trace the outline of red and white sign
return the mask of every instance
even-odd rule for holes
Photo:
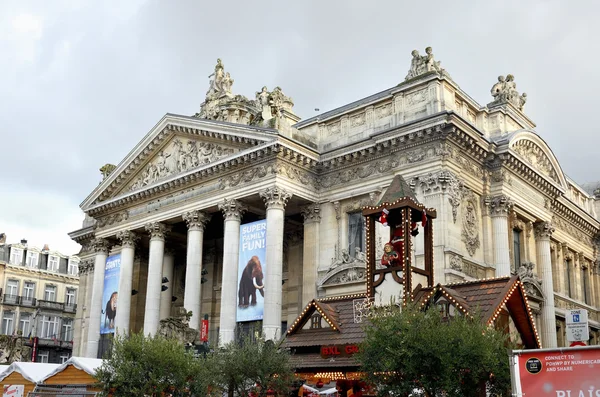
[[[207,320],[202,320],[201,322],[201,326],[200,339],[202,342],[206,342],[208,341],[209,325],[209,321]]]
[[[3,390],[3,397],[23,397],[24,393],[24,385],[4,385]]]
[[[589,346],[591,347],[554,349],[526,350],[513,352],[513,360],[512,364],[514,395],[528,397],[532,396],[539,397],[600,397],[600,346]]]

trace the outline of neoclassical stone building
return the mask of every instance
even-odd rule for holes
[[[266,218],[266,270],[264,276],[264,317],[261,326],[268,338],[278,338],[314,297],[346,295],[365,291],[365,233],[361,208],[376,203],[396,174],[401,174],[425,206],[438,210],[434,234],[434,283],[450,283],[519,274],[527,289],[544,347],[565,345],[564,316],[567,308],[581,307],[589,310],[592,343],[599,343],[600,315],[599,235],[600,191],[593,197],[565,175],[553,153],[522,109],[528,96],[518,94],[513,76],[500,77],[492,89],[492,102],[482,106],[461,89],[428,50],[424,56],[414,51],[409,73],[399,85],[303,121],[293,113],[293,102],[278,86],[270,92],[265,86],[251,99],[232,93],[233,80],[219,59],[199,113],[193,116],[166,114],[117,166],[105,165],[101,184],[80,204],[87,216],[82,228],[69,235],[83,246],[74,354],[96,356],[102,341],[99,330],[104,269],[108,254],[122,253],[116,328],[124,332],[137,331],[156,333],[161,319],[176,314],[182,308],[193,312],[189,325],[197,330],[204,315],[210,319],[210,341],[225,343],[235,338],[240,225]],[[378,225],[376,236],[379,251],[387,240],[383,225]],[[423,247],[416,243],[413,254],[417,267],[423,257]]]

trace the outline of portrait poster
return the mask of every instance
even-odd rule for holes
[[[269,287],[265,286],[266,270],[266,229],[266,220],[261,220],[256,222],[240,225],[239,260],[238,267],[237,304],[236,322],[242,322],[255,321],[263,319],[264,306],[264,289]]]
[[[115,329],[115,320],[117,305],[118,292],[120,276],[121,254],[117,254],[108,257],[106,261],[104,277],[104,284],[102,300],[101,324],[100,331],[101,334],[105,334],[114,333]]]

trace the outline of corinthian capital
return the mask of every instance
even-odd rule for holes
[[[146,231],[150,234],[151,239],[159,239],[164,240],[166,236],[170,231],[171,227],[163,223],[157,222],[153,222],[151,223],[147,223],[145,226]]]
[[[321,218],[320,211],[320,205],[317,203],[313,203],[304,207],[302,210],[302,215],[304,219],[305,224],[309,223],[320,222]]]
[[[116,236],[120,241],[121,239],[121,246],[124,248],[134,248],[137,243],[138,243],[140,238],[137,234],[133,232],[128,230],[123,230],[125,231],[119,231]]]
[[[267,209],[273,208],[277,208],[281,209],[285,208],[288,201],[292,196],[292,194],[281,188],[275,186],[266,189],[258,193],[265,203]]]
[[[182,216],[187,224],[189,230],[204,230],[205,225],[209,220],[209,216],[204,212],[197,210],[193,210],[195,211],[191,211],[185,212]]]
[[[535,224],[535,237],[538,239],[546,239],[551,237],[553,232],[555,231],[555,229],[550,222],[540,222]]]
[[[98,239],[93,240],[92,245],[94,252],[97,253],[108,254],[111,245],[108,240],[100,238],[96,238]]]
[[[247,206],[238,201],[234,199],[224,199],[224,201],[217,206],[223,212],[224,220],[236,220],[241,221],[242,216],[247,210]]]
[[[504,195],[498,195],[500,196],[490,197],[488,196],[485,201],[488,208],[491,216],[508,216],[509,213],[513,206],[513,202],[508,196]]]

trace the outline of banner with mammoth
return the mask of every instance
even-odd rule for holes
[[[257,321],[263,319],[264,305],[264,294],[266,270],[266,265],[265,261],[266,253],[266,220],[261,220],[256,222],[240,225],[239,261],[238,266],[238,302],[236,318],[237,322]]]

